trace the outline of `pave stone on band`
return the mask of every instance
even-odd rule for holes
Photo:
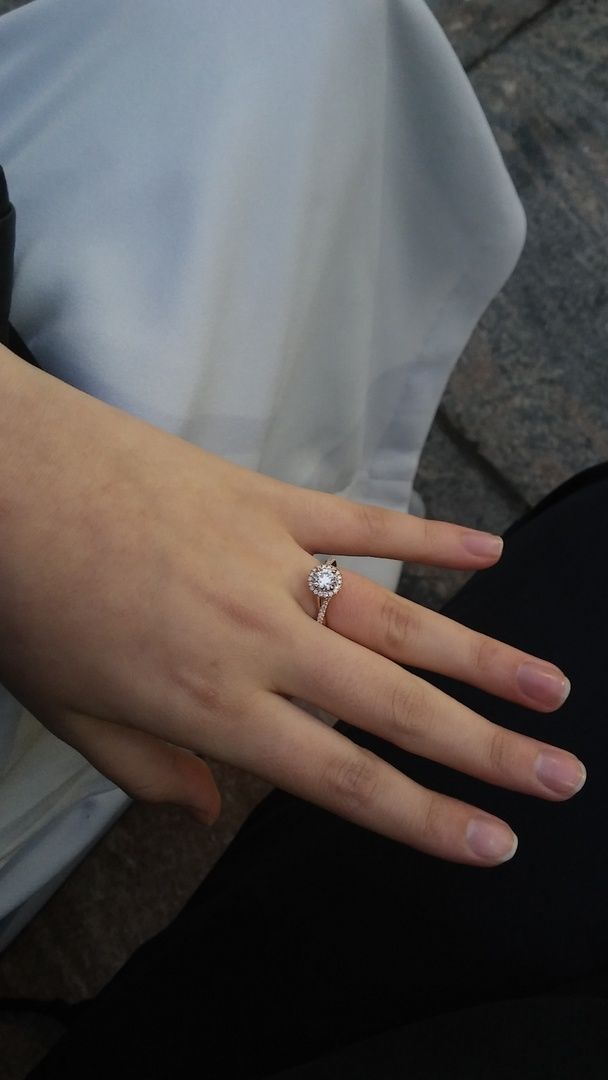
[[[313,568],[308,576],[308,584],[310,589],[318,598],[319,609],[316,621],[322,625],[324,621],[325,614],[331,598],[339,591],[343,582],[342,576],[337,566],[336,560],[330,557],[325,563]]]

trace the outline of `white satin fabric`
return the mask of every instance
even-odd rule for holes
[[[0,19],[0,154],[17,214],[16,277],[12,321],[47,371],[105,400],[242,465],[297,484],[407,511],[420,453],[451,370],[481,313],[511,273],[524,242],[524,214],[473,90],[438,24],[419,0],[36,0]],[[4,946],[127,804],[127,796],[51,735],[5,691],[0,691],[0,947]],[[400,565],[388,560],[342,557],[341,562],[395,589]]]

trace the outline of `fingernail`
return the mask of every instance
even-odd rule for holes
[[[520,689],[531,698],[546,705],[558,706],[564,703],[570,693],[571,687],[570,681],[565,677],[531,662],[524,662],[517,671],[517,679]]]
[[[488,557],[495,557],[501,554],[503,549],[504,543],[501,537],[481,532],[475,533],[465,533],[462,537],[462,543],[466,550],[473,554]]]
[[[467,841],[473,853],[483,858],[505,862],[514,855],[518,845],[518,838],[508,827],[488,819],[474,818],[468,823],[466,835]]]
[[[536,774],[543,784],[555,793],[572,795],[576,793],[583,787],[587,776],[585,766],[572,755],[567,755],[557,752],[548,752],[544,751],[537,757],[535,766]]]

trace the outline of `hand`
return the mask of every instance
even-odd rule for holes
[[[363,554],[468,570],[491,566],[499,555],[479,556],[466,550],[467,537],[484,535],[462,526],[372,507],[285,483],[235,465],[25,365],[3,349],[3,398],[6,410],[0,471],[0,681],[43,723],[135,799],[182,803],[211,821],[220,813],[221,797],[201,753],[225,761],[354,822],[443,859],[485,866],[503,861],[497,847],[489,857],[477,856],[467,842],[467,827],[474,818],[496,823],[512,841],[510,828],[482,810],[422,787],[290,701],[297,697],[411,751],[494,784],[554,801],[568,796],[549,791],[535,774],[536,756],[544,750],[576,765],[573,755],[495,725],[398,665],[403,663],[453,677],[530,708],[550,713],[561,701],[539,705],[518,687],[518,667],[536,658],[459,625],[344,569],[342,590],[330,601],[326,627],[316,623],[317,602],[306,582],[317,553]],[[553,665],[539,661],[545,670],[561,677],[565,696],[568,682]]]

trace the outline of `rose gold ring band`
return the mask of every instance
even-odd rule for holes
[[[317,565],[308,575],[308,582],[309,588],[318,598],[318,613],[316,619],[318,623],[323,624],[329,602],[342,586],[343,580],[335,558],[329,557],[325,563]]]

